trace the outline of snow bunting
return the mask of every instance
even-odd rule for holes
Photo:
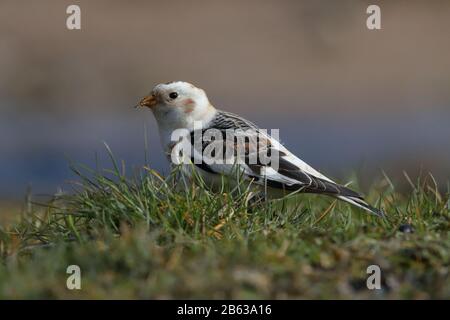
[[[180,145],[184,152],[186,144],[191,147],[188,156],[189,163],[183,171],[189,175],[193,174],[192,170],[199,174],[207,184],[213,185],[221,181],[223,176],[231,176],[236,168],[240,175],[257,187],[266,196],[270,198],[277,198],[296,192],[322,194],[334,197],[352,204],[378,216],[384,215],[381,211],[369,205],[360,194],[331,180],[307,164],[285,148],[282,144],[251,122],[237,115],[216,109],[210,102],[205,92],[191,84],[186,82],[177,81],[163,84],[159,84],[154,87],[151,93],[140,101],[139,106],[150,108],[156,118],[162,145],[171,162],[176,164],[180,164]],[[229,139],[228,132],[245,131],[248,139]],[[217,143],[234,151],[230,153],[226,151],[217,157]],[[270,156],[270,161],[262,161],[259,157],[263,153]],[[216,161],[225,158],[224,154],[236,161]],[[243,150],[242,154],[235,151]]]

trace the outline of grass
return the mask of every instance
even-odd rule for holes
[[[272,203],[248,210],[249,191],[243,187],[233,189],[224,181],[223,192],[213,193],[195,184],[179,182],[176,171],[164,178],[146,166],[128,178],[112,156],[113,170],[96,171],[88,168],[73,167],[79,178],[71,195],[59,195],[44,205],[28,204],[18,223],[0,225],[0,298],[139,298],[328,298],[351,299],[368,298],[405,299],[450,298],[449,264],[450,258],[450,217],[449,190],[441,194],[431,174],[413,183],[409,178],[411,192],[399,192],[387,177],[373,186],[366,198],[384,209],[388,217],[382,219],[326,197],[307,195]],[[67,267],[74,264],[80,265],[82,290],[66,289]],[[367,290],[367,266],[380,265],[382,290]]]

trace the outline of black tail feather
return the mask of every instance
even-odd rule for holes
[[[358,197],[354,197],[338,196],[337,198],[359,207],[371,213],[380,217],[385,217],[385,213],[382,211],[370,205],[362,198]]]

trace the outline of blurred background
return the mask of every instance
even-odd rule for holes
[[[422,170],[433,172],[439,183],[445,184],[450,176],[450,1],[196,1],[129,1],[1,0],[0,5],[0,202],[9,203],[23,199],[28,189],[34,194],[54,194],[59,188],[66,189],[68,180],[73,179],[67,159],[94,166],[97,152],[100,167],[111,167],[102,143],[106,141],[119,159],[124,159],[129,169],[145,164],[144,137],[146,127],[150,151],[148,162],[154,168],[166,172],[168,167],[162,154],[155,122],[149,110],[136,110],[132,108],[157,83],[178,80],[189,81],[205,90],[216,107],[243,115],[265,128],[279,128],[281,139],[291,150],[324,173],[344,180],[354,173],[358,174],[366,188],[381,175],[381,170],[394,177],[401,177],[404,169],[413,177]],[[370,31],[366,26],[368,4],[378,4],[381,8],[382,30]],[[81,30],[67,30],[66,25],[66,7],[72,4],[81,6]]]

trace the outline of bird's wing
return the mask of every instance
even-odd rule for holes
[[[196,141],[195,132],[191,132],[191,142],[194,151],[191,156],[191,160],[198,168],[213,174],[230,175],[237,169],[246,177],[250,179],[255,183],[273,188],[285,190],[290,192],[294,191],[310,193],[318,193],[330,195],[353,204],[373,213],[380,214],[378,210],[371,207],[365,202],[360,194],[344,186],[337,184],[310,166],[290,152],[280,143],[263,132],[254,124],[234,114],[220,112],[207,129],[202,129],[202,135],[207,130],[214,129],[221,139],[220,143],[223,147],[223,155],[227,148],[238,151],[233,154],[231,163],[218,163],[209,159],[207,149],[212,147],[212,141]],[[227,130],[245,130],[247,140],[241,140],[227,137]],[[272,163],[261,163],[259,156],[269,155],[270,159],[277,161],[276,166]],[[216,145],[220,141],[214,140]],[[240,154],[238,150],[245,150]]]
[[[322,193],[360,197],[357,193],[335,183],[308,165],[290,152],[277,141],[263,132],[254,124],[236,115],[230,113],[220,112],[208,128],[202,129],[201,137],[205,137],[205,133],[209,130],[215,130],[216,141],[197,141],[196,132],[191,132],[191,142],[194,147],[194,151],[192,155],[192,162],[202,169],[211,173],[224,174],[230,174],[235,168],[236,162],[245,175],[253,179],[256,183],[263,184],[270,187],[292,191],[300,190],[304,192],[317,193]],[[212,144],[219,144],[218,135],[223,147],[222,156],[227,148],[235,150],[232,161],[228,164],[209,161],[208,156],[212,153],[207,151],[212,149]],[[246,139],[237,139],[238,134],[230,138],[228,130],[235,132],[242,130]],[[272,163],[261,163],[260,156],[274,156],[270,159],[277,161],[276,165]],[[245,153],[238,154],[239,147]],[[197,138],[201,135],[197,133]]]

